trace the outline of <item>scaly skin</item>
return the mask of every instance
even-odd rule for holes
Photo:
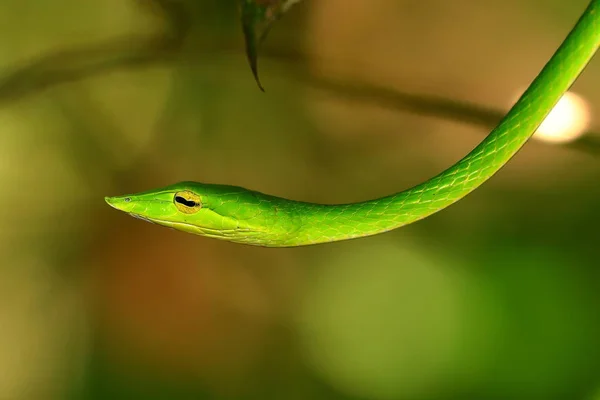
[[[338,241],[379,234],[420,220],[447,207],[466,196],[499,171],[525,144],[561,97],[579,76],[595,53],[600,43],[600,0],[592,0],[573,30],[523,95],[494,130],[477,147],[461,160],[440,174],[421,184],[402,192],[378,199],[350,204],[328,205],[300,202],[272,196],[238,187],[187,182],[183,182],[163,188],[137,194],[106,198],[107,203],[117,209],[146,220],[182,231],[239,243],[269,247],[290,247]]]

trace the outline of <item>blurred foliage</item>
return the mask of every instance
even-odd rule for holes
[[[475,193],[442,213],[397,231],[365,239],[297,249],[264,249],[241,246],[169,231],[113,212],[103,203],[103,196],[135,191],[188,179],[239,185],[295,199],[324,202],[347,202],[385,195],[419,182],[446,168],[474,146],[503,113],[514,93],[529,83],[586,6],[583,0],[542,8],[542,2],[371,2],[339,0],[300,3],[274,30],[261,53],[261,70],[269,79],[269,92],[260,93],[248,75],[236,1],[180,0],[79,2],[68,0],[49,2],[6,0],[0,4],[0,128],[0,256],[3,274],[0,280],[0,399],[440,399],[594,399],[600,387],[600,298],[596,224],[600,223],[600,166],[596,157],[598,137],[591,133],[568,149],[532,141],[505,169]],[[597,113],[600,107],[600,72],[595,61],[574,86]]]
[[[258,48],[267,36],[273,24],[283,16],[293,4],[301,0],[238,0],[240,7],[241,20],[246,46],[246,53],[255,79],[260,89],[264,91],[259,79],[258,70]]]

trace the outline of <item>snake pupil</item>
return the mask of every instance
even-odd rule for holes
[[[184,205],[188,207],[194,207],[198,205],[199,204],[192,200],[188,200],[181,196],[176,196],[175,199],[176,202],[180,204]]]

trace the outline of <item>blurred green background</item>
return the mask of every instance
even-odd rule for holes
[[[108,0],[91,2],[2,0],[0,10],[0,399],[285,399],[338,400],[349,399],[600,399],[600,276],[599,247],[600,159],[592,154],[533,141],[493,179],[464,200],[435,216],[393,232],[360,240],[294,249],[264,249],[232,244],[176,232],[139,221],[108,208],[103,196],[135,192],[184,180],[238,185],[285,197],[327,203],[364,200],[398,191],[431,177],[461,158],[488,133],[489,127],[384,106],[345,95],[343,84],[325,89],[314,81],[375,84],[398,92],[439,96],[504,111],[546,62],[586,6],[587,0],[428,1],[400,0],[304,0],[272,30],[258,64],[267,93],[258,91],[245,58],[235,0]],[[588,100],[593,114],[600,111],[600,63],[595,59],[573,88]]]

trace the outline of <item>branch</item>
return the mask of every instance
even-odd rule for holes
[[[130,36],[111,40],[82,48],[68,49],[47,54],[17,68],[0,80],[0,102],[16,100],[36,93],[50,87],[80,80],[113,70],[127,68],[138,68],[163,62],[170,63],[183,53],[183,43],[188,34],[190,25],[184,5],[176,0],[153,0],[167,23],[168,28],[163,32],[151,37]],[[300,54],[287,51],[265,50],[263,57],[286,64],[287,69],[293,77],[312,87],[346,98],[350,98],[395,110],[415,113],[431,117],[445,119],[493,128],[506,113],[501,110],[489,108],[445,98],[408,93],[372,85],[333,80],[328,78],[307,73],[307,57]],[[600,137],[593,132],[587,132],[580,139],[560,146],[600,157]],[[221,49],[212,50],[223,53],[232,49]]]

